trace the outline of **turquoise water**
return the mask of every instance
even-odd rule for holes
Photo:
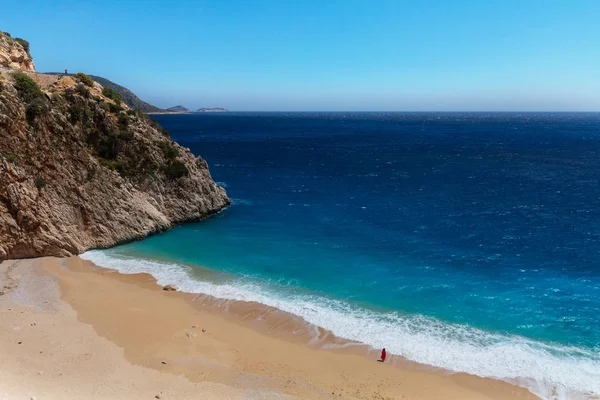
[[[84,257],[125,272],[151,271],[162,283],[175,283],[185,290],[234,299],[258,301],[292,312],[343,337],[358,340],[429,365],[517,382],[543,397],[580,398],[586,392],[600,393],[600,182],[600,114],[524,114],[229,113],[157,117],[177,141],[208,161],[214,178],[226,187],[233,206],[208,221],[185,225],[142,241],[100,252],[87,252]],[[193,272],[195,266],[226,273],[203,282]]]

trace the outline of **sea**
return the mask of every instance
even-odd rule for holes
[[[241,113],[237,112],[155,116],[176,141],[207,160],[213,178],[227,190],[233,205],[206,221],[186,224],[144,240],[106,250],[85,252],[82,257],[125,273],[149,272],[162,284],[173,283],[185,291],[212,295],[218,298],[258,302],[292,313],[345,339],[360,342],[435,368],[504,380],[522,386],[545,399],[585,399],[600,396],[600,113]]]

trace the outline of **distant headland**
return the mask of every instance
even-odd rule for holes
[[[230,110],[223,108],[219,107],[205,108],[200,108],[195,111],[193,111],[181,105],[177,105],[163,110],[157,110],[149,111],[148,114],[177,114],[200,113],[214,113],[227,112]]]
[[[230,111],[224,108],[216,107],[212,107],[214,108],[201,108],[196,111],[197,112],[227,112]]]

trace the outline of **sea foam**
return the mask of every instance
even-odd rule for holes
[[[196,280],[191,273],[192,267],[170,262],[161,262],[117,254],[112,251],[95,251],[84,252],[81,257],[103,267],[111,268],[126,274],[143,272],[152,274],[160,285],[175,284],[184,292],[207,294],[217,298],[261,303],[300,316],[310,323],[329,330],[339,337],[364,343],[377,348],[386,347],[391,353],[401,355],[409,360],[451,371],[503,380],[526,388],[543,399],[588,399],[600,395],[600,352],[591,350],[535,341],[523,337],[489,332],[464,325],[450,324],[420,315],[404,315],[396,312],[382,313],[354,306],[345,302],[312,295],[288,295],[289,291],[278,290],[277,285],[256,283],[246,279],[220,284]]]

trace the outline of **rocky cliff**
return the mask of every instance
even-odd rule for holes
[[[217,212],[230,203],[225,191],[212,180],[206,162],[170,139],[168,133],[146,115],[134,111],[124,104],[116,92],[106,89],[83,74],[71,77],[5,72],[0,73],[0,258],[19,258],[52,255],[63,256],[80,253],[91,248],[105,248],[121,242],[137,239],[185,221],[198,220]]]
[[[35,67],[29,52],[29,43],[21,38],[12,38],[8,33],[0,31],[0,67],[18,69],[26,71],[35,71]]]

